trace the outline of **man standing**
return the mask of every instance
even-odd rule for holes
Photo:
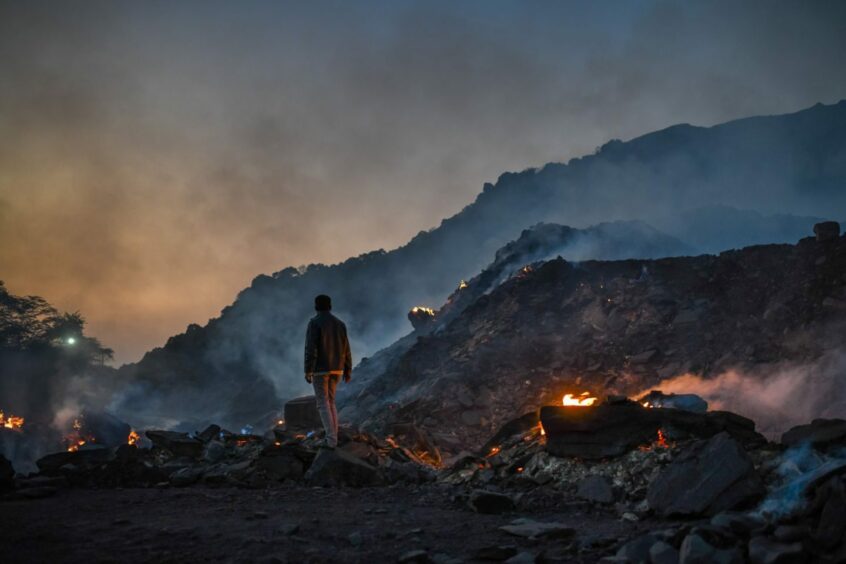
[[[315,309],[318,313],[309,321],[305,346],[305,380],[313,385],[317,406],[326,434],[324,445],[328,448],[336,448],[338,439],[338,422],[335,401],[335,391],[341,376],[346,383],[351,380],[352,358],[345,324],[331,313],[331,298],[326,295],[318,295],[315,299]]]

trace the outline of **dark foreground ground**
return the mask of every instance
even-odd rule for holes
[[[334,489],[295,487],[264,490],[195,487],[189,488],[93,490],[75,489],[61,491],[51,498],[0,501],[0,562],[5,564],[47,562],[394,562],[410,551],[425,549],[433,562],[472,561],[481,548],[507,546],[556,562],[593,562],[612,551],[619,539],[627,538],[649,527],[650,523],[621,521],[612,510],[595,508],[579,502],[571,502],[553,493],[531,492],[518,503],[522,510],[506,515],[479,515],[466,507],[459,491],[429,484],[422,487],[396,487],[352,489]],[[513,536],[497,528],[521,517],[560,522],[577,529],[572,539],[530,540]]]

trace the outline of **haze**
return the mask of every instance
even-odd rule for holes
[[[116,362],[132,361],[190,323],[214,317],[257,274],[312,262],[336,262],[368,250],[395,247],[461,209],[501,173],[582,155],[612,138],[626,139],[679,122],[709,125],[748,115],[788,112],[845,97],[846,73],[838,72],[846,46],[846,5],[831,3],[607,2],[599,3],[435,2],[303,3],[251,2],[90,2],[71,4],[0,1],[0,277],[15,294],[40,294],[61,309],[82,312],[89,321],[89,332],[116,350]]]

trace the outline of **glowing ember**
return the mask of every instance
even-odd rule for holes
[[[421,312],[422,312],[431,316],[435,315],[434,309],[423,306],[414,306],[411,311],[415,314]]]
[[[284,425],[285,422],[284,419],[280,419],[276,421],[277,426],[281,426]]]
[[[545,436],[546,434],[545,430],[542,424],[542,423],[539,422],[538,426],[540,433],[541,436]]]
[[[501,447],[497,446],[493,446],[487,456],[487,457],[491,457],[499,453],[501,449]]]
[[[577,397],[572,394],[565,394],[563,398],[563,406],[590,406],[594,404],[598,398],[590,396],[590,392],[585,391]]]
[[[128,436],[127,440],[127,444],[132,445],[137,445],[137,444],[140,439],[140,437],[135,430],[131,430],[130,434]]]
[[[16,430],[20,430],[23,426],[24,422],[24,418],[12,415],[6,416],[2,410],[0,410],[0,427]]]
[[[657,432],[657,437],[656,446],[660,447],[661,448],[667,448],[670,446],[669,445],[661,429],[660,428]]]
[[[516,470],[517,473],[522,473],[524,470],[524,468],[522,467],[518,467]]]

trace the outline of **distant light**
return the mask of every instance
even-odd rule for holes
[[[66,341],[67,343],[67,344],[71,345],[75,344],[76,340],[74,337],[68,337]]]

